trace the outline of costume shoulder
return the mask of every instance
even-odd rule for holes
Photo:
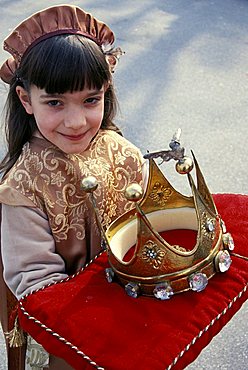
[[[36,207],[34,203],[30,200],[24,196],[19,192],[15,189],[11,187],[6,184],[1,184],[0,187],[0,203],[6,204],[9,205],[19,206]]]
[[[142,169],[143,159],[140,150],[123,137],[114,131],[110,130],[100,130],[88,149],[84,153],[71,156],[71,160],[76,162],[79,167],[79,171],[81,178],[89,176],[95,177],[98,183],[98,187],[95,192],[96,201],[98,205],[100,215],[103,227],[106,227],[116,218],[133,207],[133,203],[126,200],[125,195],[125,190],[128,185],[135,182],[141,185],[143,181],[142,176]]]
[[[119,134],[115,131],[111,130],[100,130],[98,136],[98,145],[105,145],[105,149],[114,156],[110,159],[112,159],[114,163],[118,164],[124,161],[124,160],[131,159],[136,162],[137,161],[142,165],[145,161],[139,149],[132,143],[124,137]]]
[[[136,180],[139,182],[138,178],[142,171],[142,166],[144,160],[140,151],[137,147],[113,130],[100,130],[92,142],[89,148],[84,152],[80,154],[69,157],[72,161],[76,160],[80,168],[80,172],[82,177],[90,175],[96,177],[99,182],[103,180],[106,186],[105,180],[112,181],[114,175],[116,182],[115,186],[117,185],[118,181],[122,179],[127,184]],[[120,183],[117,187],[120,188]]]
[[[3,178],[0,185],[0,202],[10,205],[19,206],[39,207],[43,211],[43,201],[40,196],[42,193],[44,198],[44,190],[48,184],[59,181],[53,171],[58,175],[56,169],[59,166],[66,168],[69,164],[63,160],[64,154],[50,143],[42,138],[34,137],[31,141],[26,143],[23,148],[22,152],[17,161],[7,174]]]
[[[138,154],[141,155],[141,153],[139,149],[132,143],[127,139],[126,138],[115,131],[111,130],[100,130],[98,136],[101,137],[101,136],[106,138],[106,140],[112,140],[119,144],[119,145],[125,147],[123,148],[128,148],[128,147],[136,153],[140,153]]]

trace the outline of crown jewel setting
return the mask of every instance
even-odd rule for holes
[[[175,294],[190,290],[199,292],[205,289],[209,280],[217,272],[226,272],[232,263],[230,253],[234,248],[234,242],[231,234],[227,232],[224,222],[218,213],[212,196],[208,189],[196,159],[192,151],[193,160],[185,155],[185,150],[180,143],[181,129],[177,130],[169,145],[170,149],[146,154],[144,158],[149,161],[149,174],[147,186],[145,191],[137,184],[130,184],[126,190],[126,198],[135,203],[135,208],[123,214],[110,225],[106,232],[101,228],[102,239],[107,250],[110,267],[106,269],[106,277],[108,282],[116,281],[122,285],[129,296],[136,298],[140,295],[152,296],[162,300],[168,300]],[[161,158],[164,163],[172,159],[176,161],[176,171],[180,174],[186,174],[193,196],[186,196],[176,191],[163,174],[154,159]],[[190,249],[181,245],[170,244],[163,235],[173,230],[177,233],[183,233],[183,238],[188,239],[188,232],[195,232],[195,245]],[[96,183],[86,179],[82,179],[82,190],[92,193],[96,188]],[[197,187],[190,173],[195,166]],[[99,219],[96,207],[93,199],[92,203]],[[88,184],[92,182],[92,187]]]

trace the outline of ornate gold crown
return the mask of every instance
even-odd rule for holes
[[[184,155],[184,149],[180,144],[180,128],[169,143],[170,149],[164,151],[147,154],[143,157],[149,159],[149,174],[148,183],[144,195],[141,187],[137,184],[130,184],[126,190],[126,198],[135,202],[136,207],[122,215],[111,224],[105,234],[102,229],[102,235],[106,245],[110,267],[106,269],[106,277],[109,282],[116,280],[124,287],[128,295],[136,297],[141,294],[155,297],[163,300],[168,299],[174,294],[190,290],[200,292],[206,287],[210,278],[217,272],[226,272],[232,263],[229,251],[234,249],[234,243],[231,234],[226,232],[225,224],[218,213],[212,196],[209,191],[193,153],[193,161]],[[186,196],[176,191],[165,177],[153,159],[162,157],[162,162],[172,159],[176,160],[176,170],[181,174],[186,174],[192,191],[192,196]],[[187,230],[193,230],[197,231],[195,247],[188,249],[179,245],[171,245],[160,235],[167,230],[177,230],[187,238]],[[97,186],[92,178],[82,180],[82,188],[90,193]],[[195,165],[197,181],[197,187],[190,173]],[[133,250],[130,258],[126,257]],[[93,205],[94,199],[92,194]]]

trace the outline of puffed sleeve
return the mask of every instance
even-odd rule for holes
[[[4,271],[3,275],[6,283],[17,298],[19,299],[24,295],[43,286],[67,277],[65,273],[65,265],[61,256],[55,252],[55,245],[53,237],[51,234],[49,224],[45,214],[36,208],[32,208],[20,206],[10,206],[2,203],[1,247]]]

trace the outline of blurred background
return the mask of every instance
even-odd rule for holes
[[[80,6],[108,24],[116,34],[115,46],[120,46],[125,52],[114,75],[116,90],[120,105],[120,111],[116,121],[126,137],[140,148],[142,152],[164,149],[168,149],[168,143],[179,126],[182,130],[181,141],[187,152],[194,151],[210,189],[214,193],[239,193],[248,194],[247,183],[247,155],[248,69],[248,0],[135,0],[82,0],[66,2]],[[246,303],[241,310],[201,354],[187,369],[205,369],[240,370],[247,369],[247,335],[248,329],[247,316],[248,306]],[[31,0],[0,0],[1,10],[0,40],[4,39],[14,27],[26,17],[43,8],[61,3],[53,0],[35,2]],[[185,178],[175,173],[172,162],[166,165],[166,175],[181,192],[188,193],[188,187],[185,183]],[[8,86],[0,82],[0,109],[2,112]],[[5,370],[4,347],[2,338],[0,344],[1,351],[0,370]],[[0,156],[4,156],[5,146],[3,136],[1,134],[0,147]],[[9,56],[6,52],[0,51],[0,64]]]

